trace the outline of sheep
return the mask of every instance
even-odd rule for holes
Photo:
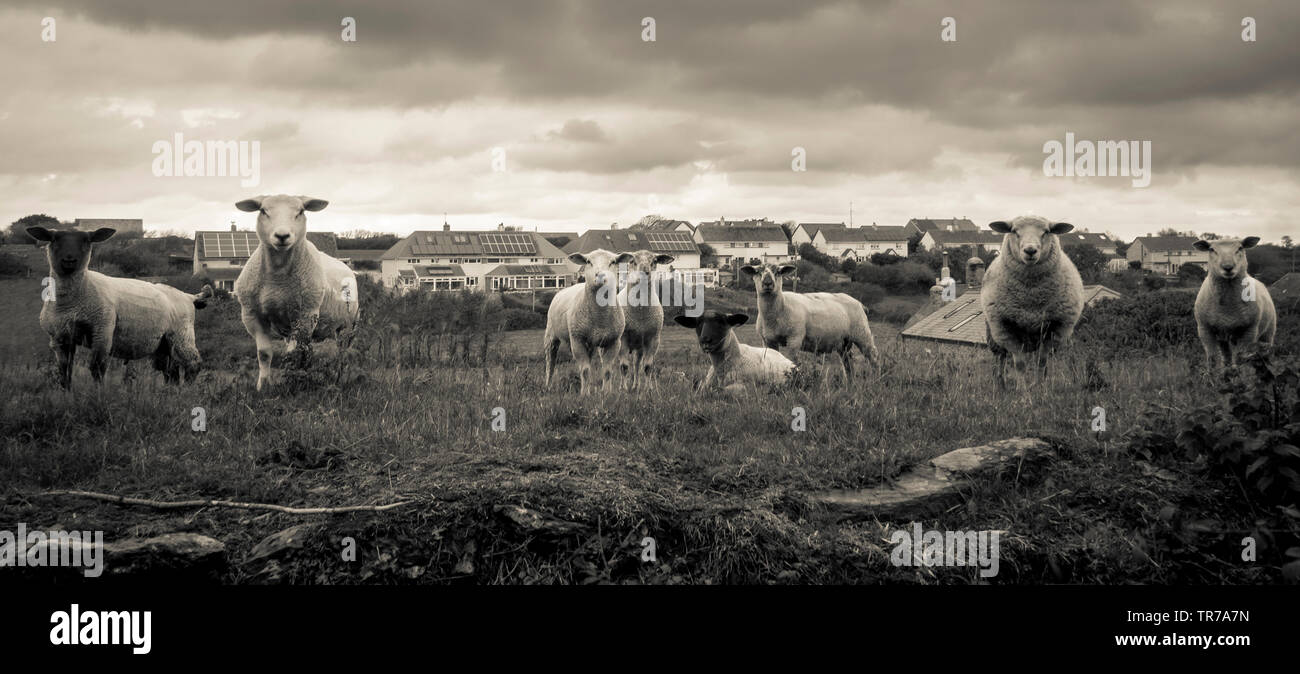
[[[796,370],[795,364],[775,349],[752,346],[740,343],[732,328],[745,324],[748,320],[747,314],[726,314],[710,309],[698,317],[679,315],[674,319],[679,325],[695,330],[701,349],[711,360],[710,368],[699,388],[699,392],[707,392],[714,384],[732,392],[743,390],[748,385],[778,385],[787,382]]]
[[[1224,366],[1236,366],[1239,351],[1257,341],[1271,347],[1274,341],[1277,325],[1277,312],[1268,289],[1248,274],[1248,262],[1245,250],[1256,245],[1260,238],[1252,236],[1244,239],[1198,240],[1192,246],[1197,250],[1209,253],[1208,272],[1195,299],[1194,312],[1199,337],[1206,353],[1207,368],[1213,371],[1218,360],[1222,359]]]
[[[1012,359],[1017,369],[1021,369],[1028,354],[1037,352],[1039,374],[1045,374],[1049,354],[1068,343],[1079,320],[1084,304],[1082,280],[1075,266],[1061,247],[1058,236],[1072,230],[1074,225],[1062,222],[1054,223],[1039,216],[1021,216],[1009,221],[996,221],[990,224],[991,230],[1005,234],[998,255],[988,267],[980,297],[985,318],[988,345],[996,358],[995,373],[999,386],[1005,386],[1006,360]]]
[[[50,231],[41,227],[29,227],[26,231],[34,240],[46,242],[46,256],[54,286],[52,301],[45,302],[40,313],[40,325],[50,337],[50,346],[57,359],[60,385],[70,390],[75,351],[79,345],[91,349],[90,371],[94,382],[102,382],[109,356],[128,363],[132,360],[152,356],[155,369],[161,371],[168,383],[191,382],[201,369],[201,359],[195,344],[195,309],[204,307],[213,290],[206,285],[200,293],[191,295],[167,285],[110,276],[88,269],[93,246],[110,238],[117,232],[111,228],[100,228],[93,232],[73,231]]]
[[[587,394],[593,387],[591,358],[598,353],[601,360],[598,371],[603,384],[608,387],[613,365],[618,359],[625,322],[624,311],[617,301],[617,266],[633,260],[632,253],[615,254],[601,248],[586,254],[574,253],[569,256],[570,261],[583,266],[580,272],[585,280],[557,293],[550,302],[543,342],[545,361],[545,387],[550,388],[557,353],[561,341],[567,339],[580,374],[580,394]]]
[[[289,352],[299,349],[297,357],[303,366],[309,361],[311,342],[334,338],[342,350],[349,346],[359,315],[359,302],[355,275],[344,263],[318,250],[306,236],[305,212],[323,210],[328,201],[302,196],[264,195],[235,203],[240,212],[258,212],[257,231],[260,242],[241,271],[234,285],[233,292],[240,304],[242,322],[255,343],[259,370],[256,388],[258,392],[271,382],[272,337],[286,338]]]
[[[659,347],[659,337],[664,321],[664,311],[655,288],[653,273],[656,265],[671,264],[675,258],[666,254],[659,254],[646,250],[633,252],[624,281],[624,285],[618,296],[618,304],[624,309],[625,325],[621,341],[622,355],[622,371],[626,376],[625,385],[634,390],[639,387],[642,377],[649,374]]]
[[[870,367],[879,367],[879,353],[870,329],[865,308],[859,301],[844,293],[783,293],[781,278],[798,270],[793,264],[760,266],[746,265],[739,269],[748,276],[754,277],[758,303],[757,330],[768,348],[778,349],[787,346],[818,354],[839,353],[847,379],[853,377],[852,350],[856,345]]]

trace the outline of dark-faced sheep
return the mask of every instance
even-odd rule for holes
[[[203,307],[213,290],[208,286],[199,294],[191,295],[167,285],[110,276],[88,269],[92,248],[116,234],[112,228],[101,228],[92,233],[79,231],[50,231],[40,227],[29,227],[27,231],[35,240],[47,242],[46,255],[55,290],[40,311],[40,325],[50,336],[50,345],[57,359],[61,386],[69,389],[76,348],[80,346],[91,349],[90,372],[96,382],[102,381],[109,356],[128,361],[149,357],[168,382],[191,381],[201,368],[201,359],[195,344],[195,309]]]

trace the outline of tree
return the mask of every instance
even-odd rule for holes
[[[700,261],[701,267],[710,268],[716,268],[717,260],[716,252],[712,246],[706,243],[699,243],[698,247],[700,251]]]
[[[838,271],[840,267],[839,263],[834,259],[818,250],[810,243],[804,243],[799,246],[798,253],[801,259],[818,265],[828,271]]]
[[[1165,228],[1158,231],[1157,234],[1158,237],[1170,237],[1181,236],[1181,233],[1175,229],[1171,228]]]
[[[12,244],[33,244],[36,242],[26,232],[26,227],[37,226],[49,228],[58,228],[62,225],[57,218],[42,213],[25,216],[11,223],[4,235],[5,242]]]
[[[1289,235],[1284,235],[1281,239],[1282,247],[1288,250],[1292,249],[1294,245],[1293,238]]]
[[[639,219],[636,223],[632,225],[629,229],[636,230],[644,230],[648,229],[657,223],[665,219],[664,217],[658,214],[648,214]]]
[[[1201,266],[1195,263],[1188,262],[1181,264],[1177,271],[1177,275],[1180,280],[1185,283],[1189,283],[1198,284],[1203,281],[1207,273]]]
[[[1109,260],[1108,256],[1092,245],[1082,244],[1084,245],[1070,245],[1064,246],[1064,251],[1079,271],[1084,282],[1089,284],[1097,282],[1102,273],[1106,271]]]
[[[1221,236],[1215,233],[1211,232],[1205,232],[1200,235],[1200,238],[1206,240],[1216,240],[1222,238]]]

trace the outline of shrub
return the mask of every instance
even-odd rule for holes
[[[1193,353],[1199,346],[1193,310],[1194,294],[1183,290],[1169,290],[1122,297],[1101,302],[1085,308],[1074,337],[1081,346],[1095,349],[1108,356],[1159,354],[1171,350],[1180,350],[1186,354]]]
[[[516,330],[544,328],[546,324],[546,315],[526,309],[514,308],[503,309],[500,318],[502,330]]]
[[[934,276],[927,266],[915,262],[908,261],[890,265],[860,265],[853,275],[853,282],[871,284],[882,287],[892,294],[924,294],[933,284]]]
[[[24,276],[28,274],[28,267],[25,261],[20,257],[7,253],[0,253],[0,277]]]
[[[884,300],[887,294],[884,288],[876,284],[852,282],[846,285],[843,291],[866,306],[872,306]]]

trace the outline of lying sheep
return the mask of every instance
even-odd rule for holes
[[[90,372],[96,382],[102,382],[109,356],[127,361],[152,356],[155,369],[162,371],[167,382],[192,381],[200,370],[201,360],[195,344],[195,309],[203,307],[213,288],[206,286],[201,293],[191,295],[167,285],[109,276],[87,269],[93,246],[113,237],[115,229],[101,228],[92,233],[77,231],[50,231],[41,227],[28,227],[26,232],[36,240],[47,242],[46,255],[54,290],[52,300],[44,303],[40,315],[40,325],[51,337],[50,345],[57,358],[61,386],[70,388],[76,347],[81,346],[91,349]]]
[[[560,342],[567,339],[580,374],[580,392],[585,395],[592,387],[592,357],[600,356],[599,379],[608,387],[614,364],[618,359],[625,322],[623,309],[617,302],[617,265],[633,260],[632,253],[615,254],[600,248],[586,254],[576,253],[569,256],[570,261],[583,266],[580,272],[585,280],[556,293],[549,306],[543,342],[545,361],[545,386],[550,386]]]
[[[678,324],[695,330],[702,350],[711,359],[711,365],[699,390],[703,392],[716,385],[730,391],[743,390],[748,385],[777,385],[787,382],[796,370],[794,363],[775,349],[756,347],[740,343],[733,329],[747,322],[749,317],[744,314],[727,315],[710,309],[698,317],[679,315],[674,319]]]
[[[648,376],[658,350],[660,333],[664,322],[664,312],[654,284],[653,273],[656,266],[670,264],[676,259],[670,255],[641,250],[632,254],[633,258],[629,261],[623,287],[618,296],[618,304],[623,308],[625,323],[622,339],[622,370],[627,377],[624,382],[632,389],[638,389],[643,376]]]
[[[349,345],[359,314],[356,279],[353,272],[342,262],[318,250],[306,236],[305,211],[322,211],[329,203],[324,200],[297,196],[278,195],[257,197],[237,202],[236,207],[243,212],[258,212],[257,229],[260,245],[255,249],[235,282],[233,293],[240,303],[243,324],[256,345],[259,373],[256,386],[258,391],[271,381],[272,337],[286,338],[290,350],[299,349],[298,357],[304,365],[309,360],[311,342],[332,338],[337,339],[341,349]]]
[[[1256,245],[1260,238],[1251,236],[1244,239],[1198,240],[1193,245],[1196,250],[1209,252],[1208,272],[1197,295],[1194,311],[1199,336],[1206,353],[1207,367],[1214,369],[1220,359],[1225,366],[1235,366],[1239,352],[1245,347],[1259,342],[1271,347],[1277,327],[1277,312],[1268,289],[1248,274],[1248,262],[1245,250]]]
[[[1020,216],[1010,222],[998,221],[991,223],[991,229],[1004,235],[999,254],[989,266],[981,293],[989,347],[996,357],[996,375],[999,385],[1005,385],[1005,363],[1010,357],[1019,370],[1028,354],[1036,352],[1040,373],[1046,369],[1048,355],[1068,342],[1081,315],[1084,304],[1082,280],[1075,266],[1062,249],[1058,236],[1074,229],[1070,223],[1054,223],[1037,216]]]
[[[879,354],[871,333],[865,309],[859,301],[844,293],[783,293],[781,278],[794,272],[798,268],[788,265],[742,266],[741,271],[754,279],[758,300],[758,333],[767,346],[774,349],[787,346],[818,354],[839,353],[847,378],[853,376],[852,349],[856,346],[870,365],[879,367]]]

